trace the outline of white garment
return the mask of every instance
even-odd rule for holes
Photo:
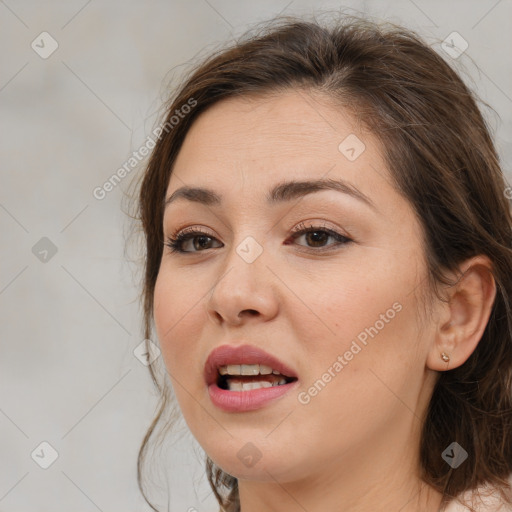
[[[473,505],[474,509],[478,512],[512,512],[512,508],[504,504],[499,505],[481,504],[479,505]],[[470,512],[471,509],[461,504],[454,500],[448,504],[446,508],[443,512]]]
[[[496,492],[492,492],[489,487],[481,487],[479,489],[481,500],[476,494],[469,490],[458,497],[462,503],[470,504],[477,512],[512,512],[512,507],[503,503]],[[468,507],[460,503],[459,500],[455,499],[447,505],[443,512],[468,512],[471,510]]]

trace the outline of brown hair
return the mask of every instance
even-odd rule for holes
[[[174,163],[187,132],[199,114],[224,98],[297,89],[318,91],[359,118],[382,143],[387,164],[397,189],[408,199],[422,225],[431,289],[446,281],[445,270],[456,271],[463,261],[477,254],[484,254],[490,258],[497,291],[490,318],[479,344],[467,361],[460,367],[441,373],[434,389],[423,426],[420,450],[422,479],[444,495],[446,502],[461,493],[487,483],[499,489],[502,499],[511,504],[509,476],[512,471],[512,315],[510,304],[512,293],[512,219],[503,176],[488,126],[477,106],[475,97],[451,67],[413,32],[394,25],[377,24],[360,18],[346,17],[330,26],[302,19],[284,17],[275,19],[256,34],[248,33],[235,43],[211,55],[187,77],[168,105],[166,124],[176,111],[193,99],[196,106],[158,140],[141,181],[138,207],[146,244],[145,275],[143,293],[145,339],[152,336],[153,294],[163,249],[162,217],[165,194]],[[206,456],[206,469],[209,482],[222,509],[231,512],[240,511],[237,480],[220,469]],[[149,371],[161,395],[160,407],[140,446],[138,462],[138,483],[145,497],[141,479],[143,463],[150,438],[169,405],[168,389],[157,379],[152,364]],[[452,469],[440,455],[453,440],[459,443],[470,455],[458,469]]]

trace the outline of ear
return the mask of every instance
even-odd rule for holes
[[[440,303],[440,312],[436,328],[434,344],[428,355],[426,363],[427,367],[433,370],[444,371],[461,366],[470,356],[476,348],[482,336],[488,322],[496,294],[496,286],[492,271],[492,264],[487,256],[479,255],[464,262],[459,269],[461,273],[453,276],[458,279],[456,283],[446,289],[447,303]],[[447,362],[440,355],[444,353],[450,358]]]

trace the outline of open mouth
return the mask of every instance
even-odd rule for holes
[[[296,370],[275,356],[254,345],[230,345],[226,344],[214,348],[210,353],[204,365],[204,379],[209,397],[213,405],[224,412],[233,413],[243,413],[269,406],[276,401],[290,395],[291,391],[299,386],[299,378]]]
[[[226,365],[218,367],[218,371],[216,383],[220,389],[231,391],[248,391],[257,389],[281,386],[296,381],[297,378],[284,375],[278,371],[269,366],[261,364],[243,364],[239,365]]]

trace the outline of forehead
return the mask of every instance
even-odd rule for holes
[[[283,179],[344,178],[359,187],[364,187],[371,195],[371,189],[382,186],[382,181],[389,181],[379,141],[351,115],[334,101],[324,96],[313,95],[305,91],[294,90],[275,94],[235,97],[220,101],[205,111],[196,119],[186,136],[175,163],[169,184],[169,191],[184,185],[209,185],[213,188],[232,188],[243,187],[253,192],[268,190],[268,185]]]

